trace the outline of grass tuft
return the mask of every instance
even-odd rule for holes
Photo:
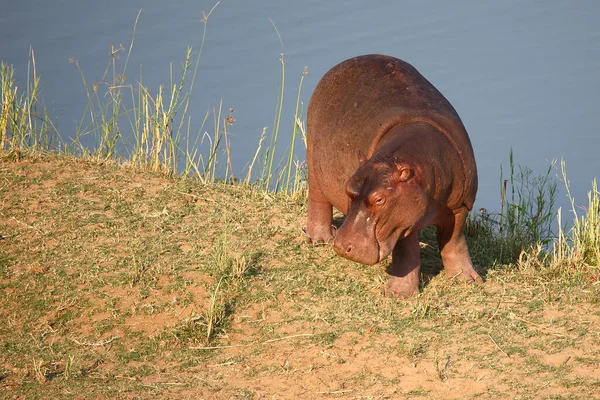
[[[524,244],[526,248],[539,243],[545,245],[549,243],[553,235],[552,226],[555,216],[555,203],[557,184],[551,177],[551,173],[554,167],[554,163],[550,164],[544,175],[535,176],[530,168],[519,166],[518,173],[515,169],[512,148],[509,155],[510,174],[508,179],[504,179],[502,168],[500,178],[501,184],[501,211],[498,224],[499,234],[510,237]],[[510,181],[510,197],[507,192],[507,185]]]
[[[578,207],[571,193],[566,171],[566,165],[564,161],[561,161],[561,170],[562,176],[571,205],[572,218],[573,222],[572,226],[565,231],[561,225],[562,213],[559,209],[558,218],[558,237],[553,249],[553,261],[567,267],[579,269],[594,268],[600,272],[600,194],[598,190],[596,178],[592,183],[592,188],[588,193],[588,202],[587,207]]]
[[[465,233],[471,239],[470,247],[475,248],[475,252],[483,257],[475,262],[489,265],[496,264],[508,264],[516,262],[523,251],[528,252],[539,247],[546,248],[550,243],[554,236],[551,226],[556,216],[555,204],[557,184],[551,175],[555,163],[550,164],[545,174],[536,176],[531,169],[524,167],[515,168],[512,148],[509,155],[510,175],[505,180],[502,167],[500,174],[500,213],[494,213],[482,208],[477,214],[471,214],[466,224]]]
[[[37,73],[37,69],[34,50],[30,48],[28,67],[28,77],[25,92],[20,92],[14,78],[14,68],[4,62],[0,62],[0,148],[9,150],[8,157],[19,160],[21,153],[27,151],[38,153],[55,149],[58,145],[59,136],[55,127],[44,108],[39,104],[40,78]]]

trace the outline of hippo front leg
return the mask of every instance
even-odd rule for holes
[[[391,271],[390,272],[391,277],[386,286],[385,291],[386,296],[391,297],[410,297],[415,296],[419,293],[420,250],[418,236],[416,231],[405,238],[398,241],[393,250],[392,255]]]
[[[332,241],[333,237],[332,221],[333,215],[332,204],[327,200],[314,180],[309,176],[308,210],[307,227],[307,234],[312,242],[315,243],[321,242],[328,243]]]
[[[446,275],[450,279],[457,279],[470,282],[482,283],[483,281],[479,274],[474,270],[463,231],[468,213],[467,208],[463,207],[456,211],[441,224],[437,226],[437,238],[442,260]]]

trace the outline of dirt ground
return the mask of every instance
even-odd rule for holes
[[[494,264],[482,250],[472,251],[475,264],[485,278],[484,285],[466,285],[445,278],[434,244],[424,238],[421,294],[413,300],[396,300],[383,297],[387,261],[370,268],[337,257],[330,247],[308,245],[304,234],[305,204],[301,197],[275,195],[227,185],[204,186],[194,181],[135,171],[127,167],[61,158],[28,158],[18,161],[3,159],[0,171],[0,397],[20,399],[49,398],[96,399],[104,398],[307,399],[587,399],[600,398],[600,275],[596,266],[574,273]]]

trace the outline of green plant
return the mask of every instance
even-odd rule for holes
[[[481,209],[477,214],[471,214],[465,228],[466,235],[470,240],[470,245],[474,250],[476,263],[487,265],[495,263],[504,264],[509,264],[517,261],[522,251],[528,251],[539,246],[546,248],[553,238],[552,226],[555,216],[555,203],[557,184],[551,176],[554,163],[549,166],[545,174],[536,176],[531,169],[519,166],[517,172],[515,165],[512,149],[509,156],[510,175],[505,180],[501,167],[500,180],[500,213],[489,212],[485,209]]]
[[[501,186],[501,212],[499,218],[499,233],[506,237],[511,237],[523,244],[523,248],[528,248],[540,242],[544,245],[548,244],[552,238],[552,224],[555,214],[555,203],[557,184],[550,176],[554,163],[550,164],[544,175],[535,176],[530,168],[519,166],[519,170],[515,173],[515,166],[512,148],[509,156],[510,174],[508,179],[504,179],[502,167],[500,176]],[[510,181],[510,198],[507,192],[507,185]]]

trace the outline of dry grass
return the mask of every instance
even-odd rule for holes
[[[600,327],[598,269],[580,268],[577,274],[531,262],[512,265],[491,264],[486,250],[472,245],[477,266],[487,279],[483,286],[465,286],[444,278],[429,231],[424,233],[422,295],[411,301],[394,301],[381,296],[386,266],[365,267],[337,257],[329,247],[306,245],[304,234],[304,203],[291,197],[225,185],[210,186],[121,167],[53,156],[49,158],[26,157],[17,163],[5,157],[0,165],[0,332],[0,389],[10,397],[43,398],[100,397],[123,398],[587,398],[599,397]]]

